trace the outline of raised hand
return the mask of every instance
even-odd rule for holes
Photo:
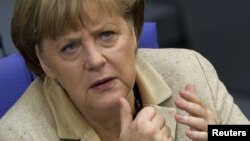
[[[179,108],[189,113],[189,116],[185,116],[177,113],[176,118],[177,122],[188,125],[190,128],[190,130],[186,131],[186,135],[191,139],[194,141],[207,141],[208,139],[208,132],[207,134],[208,128],[208,124],[216,124],[216,119],[215,115],[212,111],[211,109],[201,102],[200,98],[196,95],[195,87],[193,85],[189,84],[187,85],[186,85],[185,89],[179,92],[182,99],[177,99],[175,105]]]
[[[141,110],[138,114],[134,120],[132,115],[131,108],[129,104],[125,98],[120,98],[120,103],[121,109],[120,107],[121,125],[120,140],[118,141],[172,141],[170,130],[165,124],[165,120],[162,116],[158,115],[153,107],[146,107]]]

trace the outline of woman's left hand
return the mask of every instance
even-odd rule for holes
[[[190,128],[190,130],[186,131],[186,135],[191,139],[194,141],[207,141],[208,139],[208,124],[217,124],[215,115],[211,109],[204,104],[202,102],[198,96],[196,94],[195,88],[192,84],[187,84],[184,90],[182,90],[179,92],[182,99],[177,99],[175,105],[179,108],[189,113],[188,117],[177,113],[176,118],[177,122],[188,125]]]

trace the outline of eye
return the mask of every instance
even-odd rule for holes
[[[102,40],[109,40],[113,38],[111,37],[113,37],[115,33],[112,31],[103,31],[105,32],[101,32],[99,38]]]
[[[76,51],[79,45],[79,43],[75,42],[71,42],[73,43],[69,43],[64,46],[61,50],[61,52],[66,53],[72,53]]]

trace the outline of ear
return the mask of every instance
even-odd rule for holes
[[[136,53],[138,48],[139,39],[137,39],[136,34],[134,27],[132,29],[132,34],[131,32],[132,36],[131,34],[132,37],[133,47]]]
[[[133,22],[132,21],[128,21],[127,24],[129,29],[128,29],[130,33],[131,37],[131,41],[130,41],[132,44],[132,46],[136,54],[138,47],[139,39],[137,39],[136,34],[135,28]]]
[[[38,45],[35,45],[35,49],[36,53],[37,56],[41,66],[47,76],[53,79],[55,78],[55,76],[53,72],[47,62],[44,52],[43,52],[41,48],[40,50]]]

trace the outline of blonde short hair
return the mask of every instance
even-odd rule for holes
[[[90,2],[94,2],[97,6],[100,15],[103,11],[118,14],[122,16],[126,20],[133,23],[137,39],[139,39],[141,31],[143,25],[144,11],[144,0],[16,0],[13,18],[12,17],[11,29],[12,39],[16,47],[24,57],[25,61],[28,66],[35,74],[39,76],[43,76],[44,72],[41,67],[35,52],[35,45],[39,44],[41,40],[45,37],[51,38],[55,38],[59,35],[63,34],[67,29],[76,30],[82,27],[85,23],[90,21],[90,13],[86,12],[86,8]]]

